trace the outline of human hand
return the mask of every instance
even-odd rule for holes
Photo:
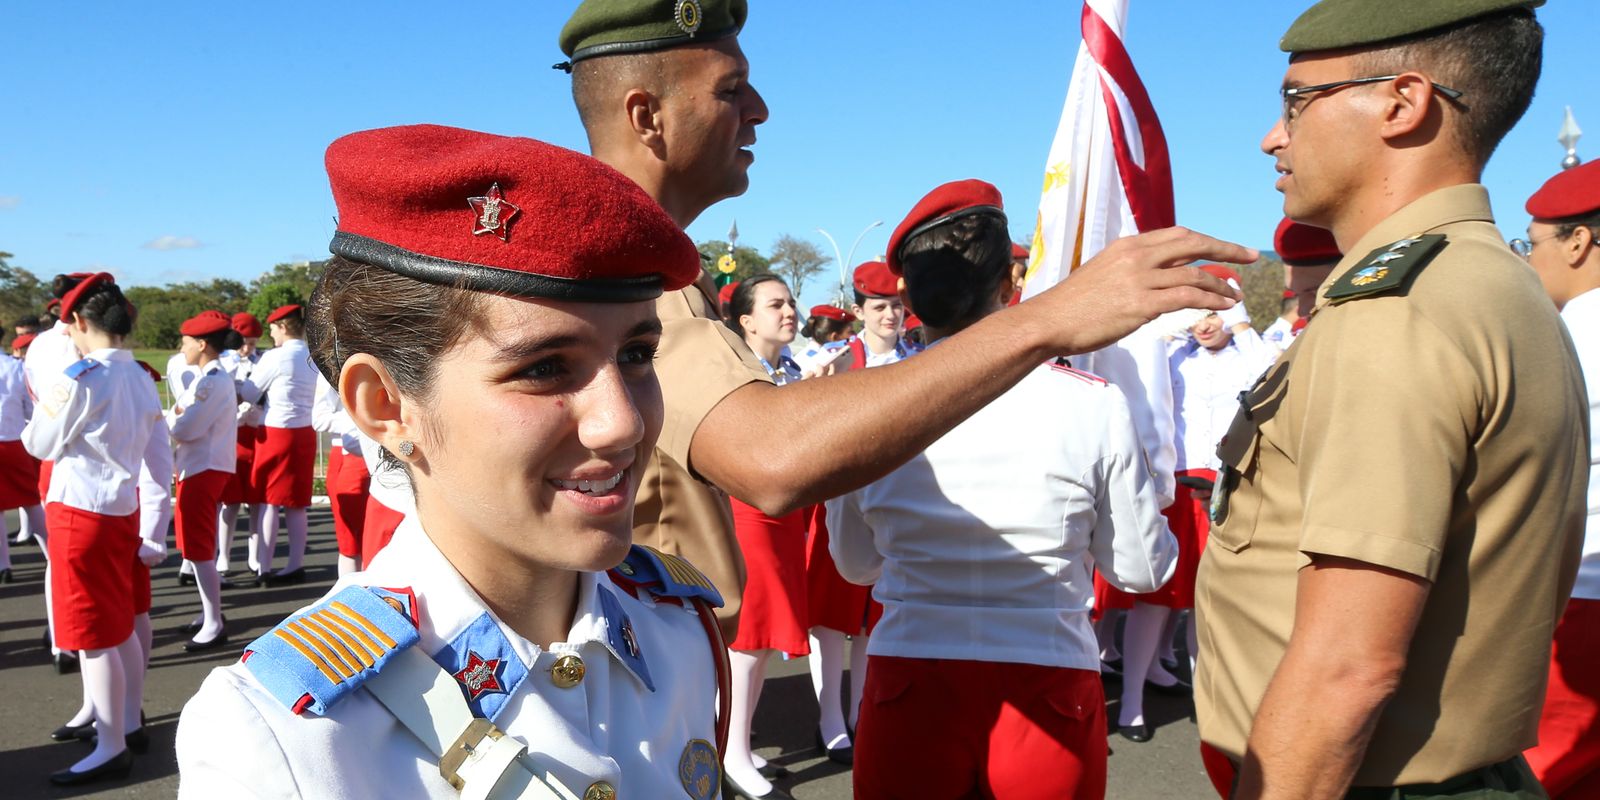
[[[147,567],[155,567],[165,560],[167,553],[166,543],[147,540],[141,540],[138,555],[141,562]]]
[[[1231,308],[1218,311],[1218,315],[1223,325],[1227,330],[1235,331],[1241,326],[1249,326],[1251,321],[1244,302],[1240,302]],[[1242,296],[1242,291],[1236,281],[1230,279],[1226,283]]]

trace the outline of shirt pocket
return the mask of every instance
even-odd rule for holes
[[[1263,444],[1261,427],[1277,414],[1287,390],[1291,358],[1285,356],[1272,366],[1249,391],[1241,392],[1238,411],[1217,452],[1224,468],[1219,472],[1209,511],[1211,525],[1209,539],[1230,552],[1238,552],[1249,546],[1260,515],[1262,493],[1256,483],[1259,479],[1259,458]]]

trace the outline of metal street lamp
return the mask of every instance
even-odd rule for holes
[[[872,230],[884,224],[882,219],[871,223],[860,232],[853,242],[848,254],[841,254],[837,241],[824,228],[815,229],[826,238],[834,248],[839,269],[840,282],[839,287],[839,304],[842,308],[847,304],[849,281],[847,274],[848,265],[853,264],[854,252],[865,235]]]

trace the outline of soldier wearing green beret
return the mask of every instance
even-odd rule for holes
[[[1587,465],[1583,385],[1571,343],[1532,271],[1500,239],[1480,177],[1491,154],[1528,107],[1541,69],[1542,30],[1532,10],[1541,0],[1323,0],[1301,15],[1281,41],[1291,58],[1282,85],[1283,113],[1260,146],[1275,159],[1287,217],[1331,231],[1344,257],[1321,286],[1305,332],[1249,393],[1219,453],[1227,468],[1213,497],[1211,533],[1196,588],[1201,630],[1195,705],[1213,782],[1234,798],[1546,797],[1519,753],[1535,742],[1553,630],[1573,584],[1582,544]]]

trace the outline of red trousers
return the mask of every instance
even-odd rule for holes
[[[1104,696],[1098,672],[1013,663],[870,656],[855,747],[854,794],[863,798],[983,798],[1028,799],[1103,798],[1106,786],[1107,750]]]
[[[1551,797],[1557,800],[1600,797],[1600,600],[1572,598],[1556,628],[1547,692],[1539,729],[1539,745],[1524,753],[1530,766]]]
[[[355,559],[359,565],[362,557],[362,542],[370,481],[370,475],[361,457],[348,455],[337,443],[331,448],[327,467],[326,486],[333,513],[338,551],[341,556]]]

